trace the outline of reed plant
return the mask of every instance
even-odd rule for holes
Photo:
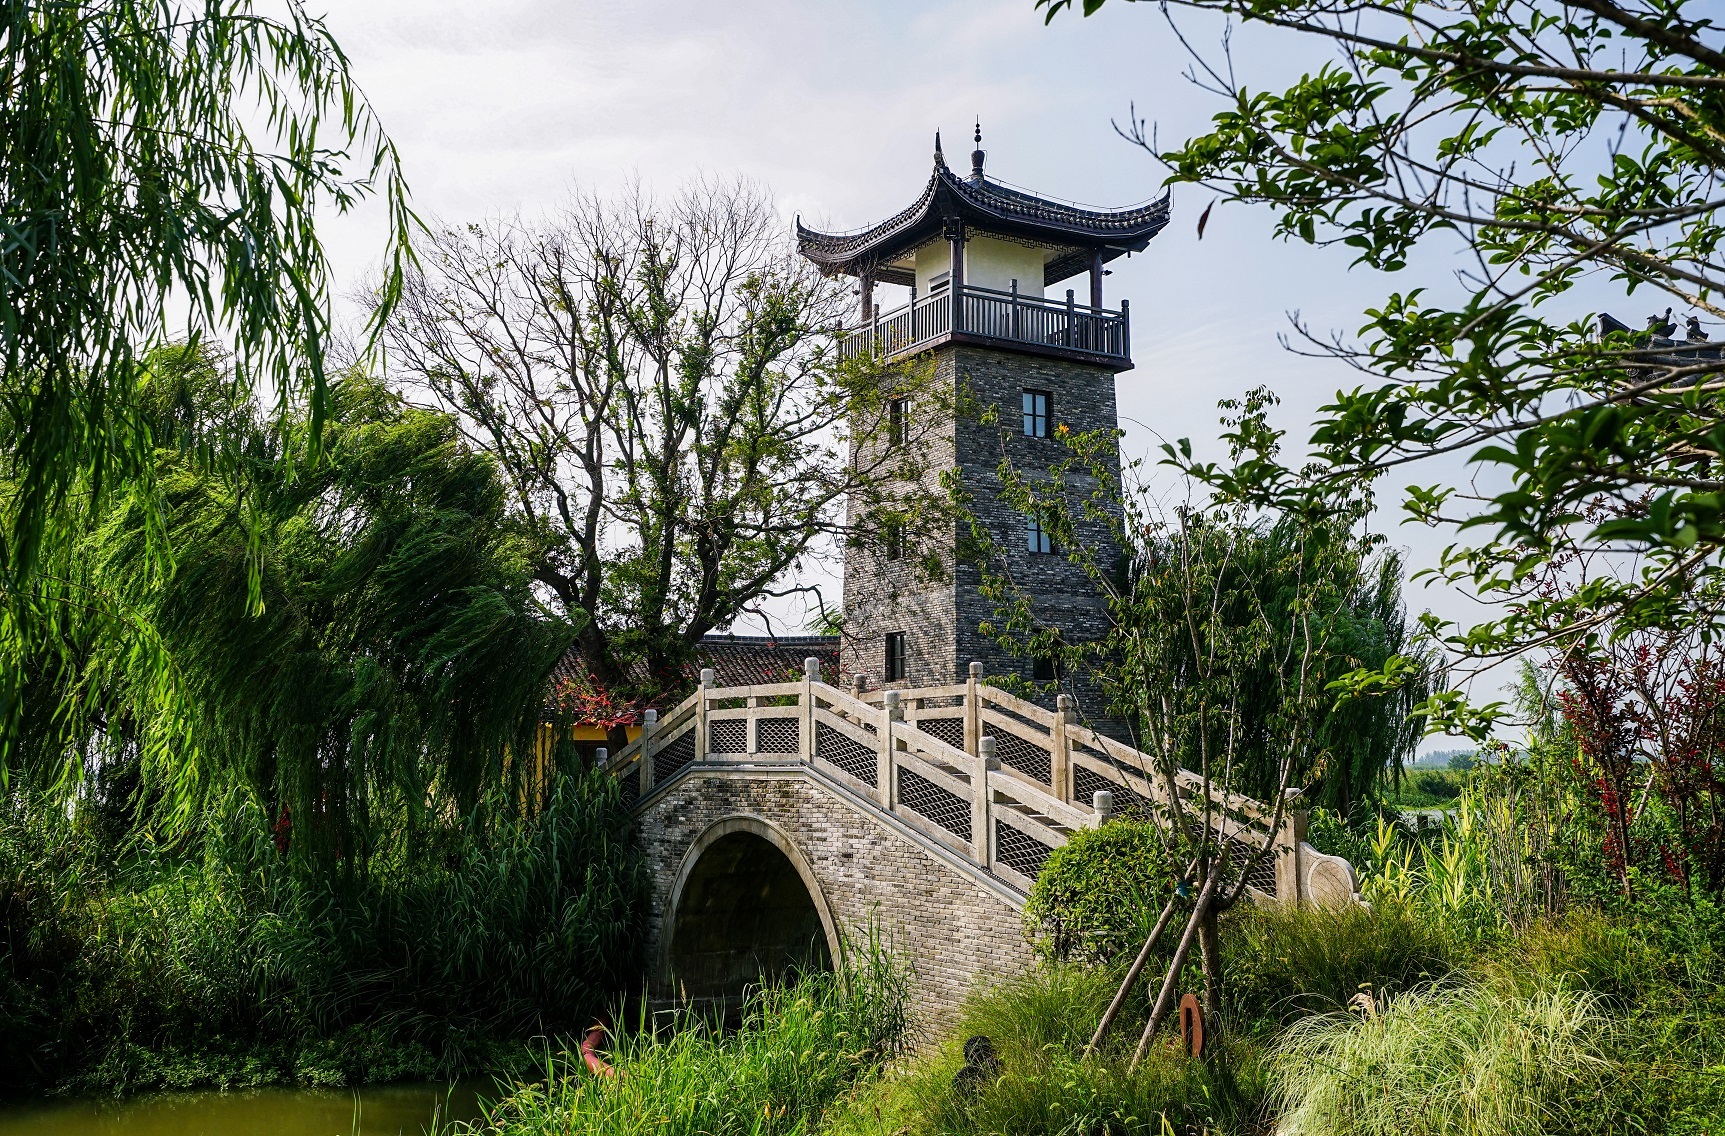
[[[618,1040],[609,1058],[619,1073],[609,1077],[590,1074],[576,1055],[564,1053],[547,1062],[541,1083],[517,1087],[477,1123],[453,1125],[450,1132],[475,1136],[536,1136],[577,1132],[592,1136],[650,1133],[658,1136],[777,1136],[814,1131],[832,1102],[858,1081],[869,1078],[897,1054],[904,1039],[905,976],[874,944],[861,950],[861,958],[835,973],[806,973],[791,985],[755,987],[745,999],[740,1027],[729,1031],[691,1011],[677,1015],[674,1024],[650,1028],[647,1018]]]
[[[197,837],[159,845],[142,838],[121,854],[54,798],[13,794],[0,808],[0,1089],[116,1090],[294,1081],[335,1084],[454,1073],[492,1062],[505,1042],[575,1030],[636,982],[646,879],[627,813],[608,778],[577,776],[556,779],[542,807],[530,813],[496,807],[411,831],[386,817],[365,874],[303,872],[275,846],[254,807],[237,793],[201,824]]]

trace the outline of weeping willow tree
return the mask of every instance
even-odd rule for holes
[[[377,833],[412,831],[472,810],[484,797],[507,804],[525,799],[512,790],[538,725],[546,675],[572,638],[568,626],[540,611],[533,598],[527,546],[507,515],[504,491],[492,460],[466,446],[449,416],[413,409],[364,376],[331,384],[320,462],[295,461],[304,424],[264,416],[229,369],[207,349],[179,347],[156,353],[138,401],[158,446],[151,478],[116,487],[112,506],[78,547],[79,590],[103,597],[103,609],[69,621],[68,649],[38,653],[30,673],[19,770],[51,782],[70,764],[96,774],[131,761],[169,823],[195,818],[213,795],[242,789],[262,804],[282,847],[301,863],[362,871]],[[198,457],[217,438],[247,466],[240,477],[213,470]],[[175,556],[168,566],[153,554],[157,523]]]
[[[247,0],[0,0],[0,772],[32,731],[22,719],[45,712],[22,683],[46,666],[76,672],[92,620],[104,614],[116,634],[133,625],[133,671],[154,664],[158,694],[174,687],[161,651],[107,593],[89,590],[82,540],[122,494],[153,558],[148,576],[167,571],[173,552],[157,501],[142,490],[155,474],[153,424],[138,396],[150,373],[149,352],[178,334],[239,344],[232,378],[246,391],[274,391],[276,431],[304,430],[301,458],[314,454],[330,400],[325,360],[330,325],[327,264],[314,222],[323,209],[344,211],[366,197],[381,199],[390,222],[377,310],[387,314],[398,295],[411,218],[395,152],[327,29],[292,0],[263,15]],[[202,455],[238,470],[249,466],[212,432]],[[249,497],[235,514],[245,524],[264,521]],[[253,564],[264,538],[252,534]]]

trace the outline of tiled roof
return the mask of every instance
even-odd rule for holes
[[[1129,250],[1140,250],[1169,222],[1170,197],[1122,210],[1095,210],[1054,201],[993,182],[979,175],[964,180],[952,172],[937,149],[932,175],[917,202],[886,221],[851,233],[825,233],[805,228],[798,220],[796,231],[801,254],[830,273],[854,274],[870,272],[887,283],[907,283],[901,271],[885,267],[887,262],[940,232],[947,217],[961,219],[984,231],[995,230],[1054,244],[1101,249],[1107,261]],[[1052,260],[1046,270],[1045,284],[1052,284],[1080,270],[1088,263],[1087,254],[1074,253]]]

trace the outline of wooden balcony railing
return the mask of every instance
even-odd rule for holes
[[[954,296],[950,290],[921,298],[848,333],[841,342],[842,358],[874,354],[891,360],[956,337],[1031,346],[1092,357],[1130,362],[1129,306],[1123,301],[1119,312],[1078,305],[1069,289],[1065,302],[968,286]]]
[[[641,737],[604,763],[631,802],[642,807],[668,785],[695,771],[798,765],[1025,893],[1048,857],[1074,830],[1099,824],[1113,814],[1169,822],[1176,813],[1149,756],[1076,723],[1064,697],[1059,710],[1049,711],[981,682],[980,664],[973,664],[969,681],[951,686],[854,694],[820,682],[818,661],[810,658],[802,681],[750,687],[714,688],[707,670],[701,688],[661,719],[651,711]],[[1278,829],[1271,831],[1273,809],[1235,794],[1212,793],[1212,836],[1243,854],[1273,844],[1275,854],[1262,861],[1250,881],[1261,897],[1332,903],[1352,900],[1357,885],[1347,860],[1321,853],[1305,841],[1306,813],[1289,806]],[[1203,812],[1201,780],[1183,770],[1174,780],[1189,823]]]

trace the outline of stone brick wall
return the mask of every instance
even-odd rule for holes
[[[874,918],[892,950],[915,969],[913,1001],[929,1029],[948,1019],[975,982],[990,975],[1013,974],[1029,966],[1032,956],[1017,906],[903,835],[872,820],[799,771],[695,770],[650,802],[639,817],[640,833],[653,874],[653,900],[650,927],[651,959],[661,959],[662,936],[668,932],[666,909],[683,859],[700,834],[720,820],[739,815],[761,817],[790,838],[811,865],[833,918],[848,934],[861,935]]]
[[[1040,476],[1069,453],[1059,440],[1024,437],[1021,426],[1021,396],[1026,388],[1050,393],[1053,425],[1066,424],[1073,432],[1114,431],[1118,426],[1114,374],[1107,367],[990,348],[949,344],[935,349],[936,386],[965,412],[938,425],[922,443],[932,469],[906,492],[938,493],[941,470],[956,470],[971,495],[971,505],[1005,555],[1001,566],[1032,601],[1033,614],[1043,623],[1058,628],[1067,643],[1087,642],[1106,632],[1108,615],[1093,583],[1063,556],[1028,552],[1024,517],[1000,501],[997,467],[1004,456],[1028,477]],[[912,562],[887,562],[877,541],[864,541],[847,548],[845,564],[845,634],[841,665],[847,674],[865,674],[881,686],[885,633],[905,631],[910,652],[907,687],[962,682],[970,660],[982,661],[987,675],[1033,677],[1033,661],[1010,655],[980,633],[978,625],[995,617],[994,607],[980,593],[981,573],[975,565],[958,562],[959,528],[950,525],[929,538],[945,569],[945,578],[931,584],[918,579]],[[1081,682],[1072,688],[1081,721],[1115,733],[1102,693]],[[1083,540],[1109,566],[1118,558],[1106,524],[1091,523],[1083,530]],[[1069,500],[1075,508],[1095,487],[1091,478],[1069,480]],[[993,407],[998,422],[984,424],[980,410]]]

